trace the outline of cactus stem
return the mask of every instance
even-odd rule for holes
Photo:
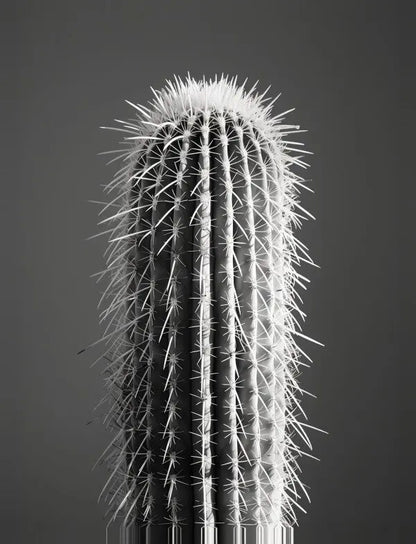
[[[105,422],[116,430],[112,450],[106,451],[112,470],[100,496],[106,498],[113,521],[121,516],[125,544],[168,540],[169,544],[242,544],[244,540],[259,544],[293,544],[293,531],[302,496],[310,498],[299,477],[298,458],[313,447],[306,433],[314,427],[299,420],[306,417],[298,396],[307,393],[297,384],[301,366],[308,366],[310,359],[296,343],[298,339],[312,341],[301,329],[305,316],[299,289],[305,290],[309,281],[297,270],[305,263],[315,266],[304,244],[295,237],[294,230],[313,215],[299,203],[299,193],[307,183],[291,169],[307,167],[301,142],[293,141],[300,128],[283,122],[290,110],[272,117],[273,100],[237,85],[236,77],[197,81],[189,77],[185,82],[177,78],[155,94],[148,108],[131,103],[137,117],[126,122],[116,119],[114,129],[125,141],[109,154],[110,162],[121,160],[121,166],[105,189],[108,199],[98,221],[109,241],[105,254],[107,269],[96,274],[97,281],[110,277],[99,302],[104,333],[99,342],[106,342],[108,400],[110,410]]]

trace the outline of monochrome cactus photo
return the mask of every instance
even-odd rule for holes
[[[285,123],[286,113],[272,115],[273,100],[226,77],[197,80],[189,78],[170,80],[146,107],[132,103],[132,120],[118,121],[115,129],[124,133],[121,148],[112,152],[122,165],[106,188],[109,197],[100,220],[109,240],[106,255],[106,269],[99,278],[107,278],[100,305],[104,331],[107,391],[110,410],[106,421],[114,431],[114,439],[104,455],[110,466],[110,475],[101,495],[107,500],[109,521],[120,523],[121,541],[131,544],[293,544],[293,529],[307,492],[299,477],[298,458],[311,447],[300,401],[299,367],[307,357],[298,345],[304,314],[299,306],[307,282],[300,265],[312,262],[304,245],[293,233],[310,214],[299,204],[299,194],[306,184],[298,171],[306,167],[300,142],[293,141],[300,127]]]

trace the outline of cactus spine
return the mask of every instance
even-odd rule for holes
[[[106,257],[109,280],[101,301],[106,330],[109,396],[111,400],[110,422],[116,432],[110,457],[112,472],[103,491],[109,502],[112,520],[120,517],[131,542],[152,542],[164,537],[166,542],[189,544],[257,543],[272,544],[292,542],[299,491],[305,489],[297,477],[297,459],[302,453],[295,436],[311,447],[301,421],[297,380],[300,352],[294,338],[300,334],[297,286],[304,288],[306,280],[296,268],[303,261],[311,262],[304,245],[295,238],[293,231],[308,214],[298,203],[298,194],[305,182],[292,171],[292,166],[306,167],[286,137],[299,129],[283,123],[283,114],[271,117],[272,102],[224,77],[211,80],[176,79],[156,94],[148,109],[134,104],[135,117],[117,128],[125,133],[124,148],[117,153],[123,164],[106,190],[112,195],[104,210],[111,213],[102,222],[110,225],[110,238]]]

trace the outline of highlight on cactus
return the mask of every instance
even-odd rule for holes
[[[299,204],[299,193],[306,183],[294,170],[307,167],[293,137],[300,129],[283,121],[287,112],[272,116],[273,100],[226,77],[196,80],[189,76],[184,80],[174,77],[146,107],[130,103],[134,112],[130,121],[116,121],[125,138],[111,160],[121,159],[121,167],[106,188],[109,197],[104,209],[103,232],[109,236],[105,270],[97,276],[108,278],[100,303],[104,332],[107,391],[110,407],[107,421],[114,431],[114,438],[104,456],[110,464],[110,475],[101,495],[107,500],[109,522],[119,523],[123,542],[154,544],[291,544],[303,495],[309,496],[299,477],[299,458],[311,445],[299,396],[305,393],[298,383],[299,369],[307,356],[297,344],[305,316],[299,306],[299,290],[306,288],[307,279],[300,273],[300,264],[312,262],[305,247],[293,233],[310,214]]]

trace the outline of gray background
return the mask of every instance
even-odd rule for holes
[[[103,507],[95,501],[106,476],[101,468],[91,473],[91,467],[110,438],[92,411],[102,392],[101,366],[90,367],[100,350],[77,356],[75,352],[100,336],[96,306],[100,290],[88,276],[101,269],[105,240],[84,241],[96,232],[97,208],[86,200],[102,200],[101,186],[114,172],[97,153],[114,147],[118,138],[97,128],[130,114],[125,98],[141,102],[150,99],[149,85],[159,88],[170,75],[229,73],[260,80],[262,89],[272,83],[272,93],[283,92],[275,111],[296,107],[290,119],[310,131],[301,137],[313,155],[309,172],[317,195],[304,195],[303,202],[319,219],[305,224],[301,236],[322,270],[304,269],[313,282],[304,299],[309,318],[304,332],[326,343],[325,349],[306,346],[316,364],[302,376],[303,387],[319,395],[317,400],[304,400],[311,424],[327,429],[330,435],[311,434],[320,463],[304,460],[304,479],[311,488],[312,503],[306,516],[301,514],[296,544],[390,543],[409,542],[414,529],[411,461],[414,451],[412,400],[412,278],[409,266],[413,251],[411,221],[414,216],[411,173],[402,159],[413,158],[411,124],[414,87],[411,2],[378,1],[242,1],[39,1],[2,2],[3,78],[2,149],[7,150],[2,164],[2,349],[4,368],[2,376],[5,422],[1,448],[3,479],[1,532],[6,543],[104,543]]]

